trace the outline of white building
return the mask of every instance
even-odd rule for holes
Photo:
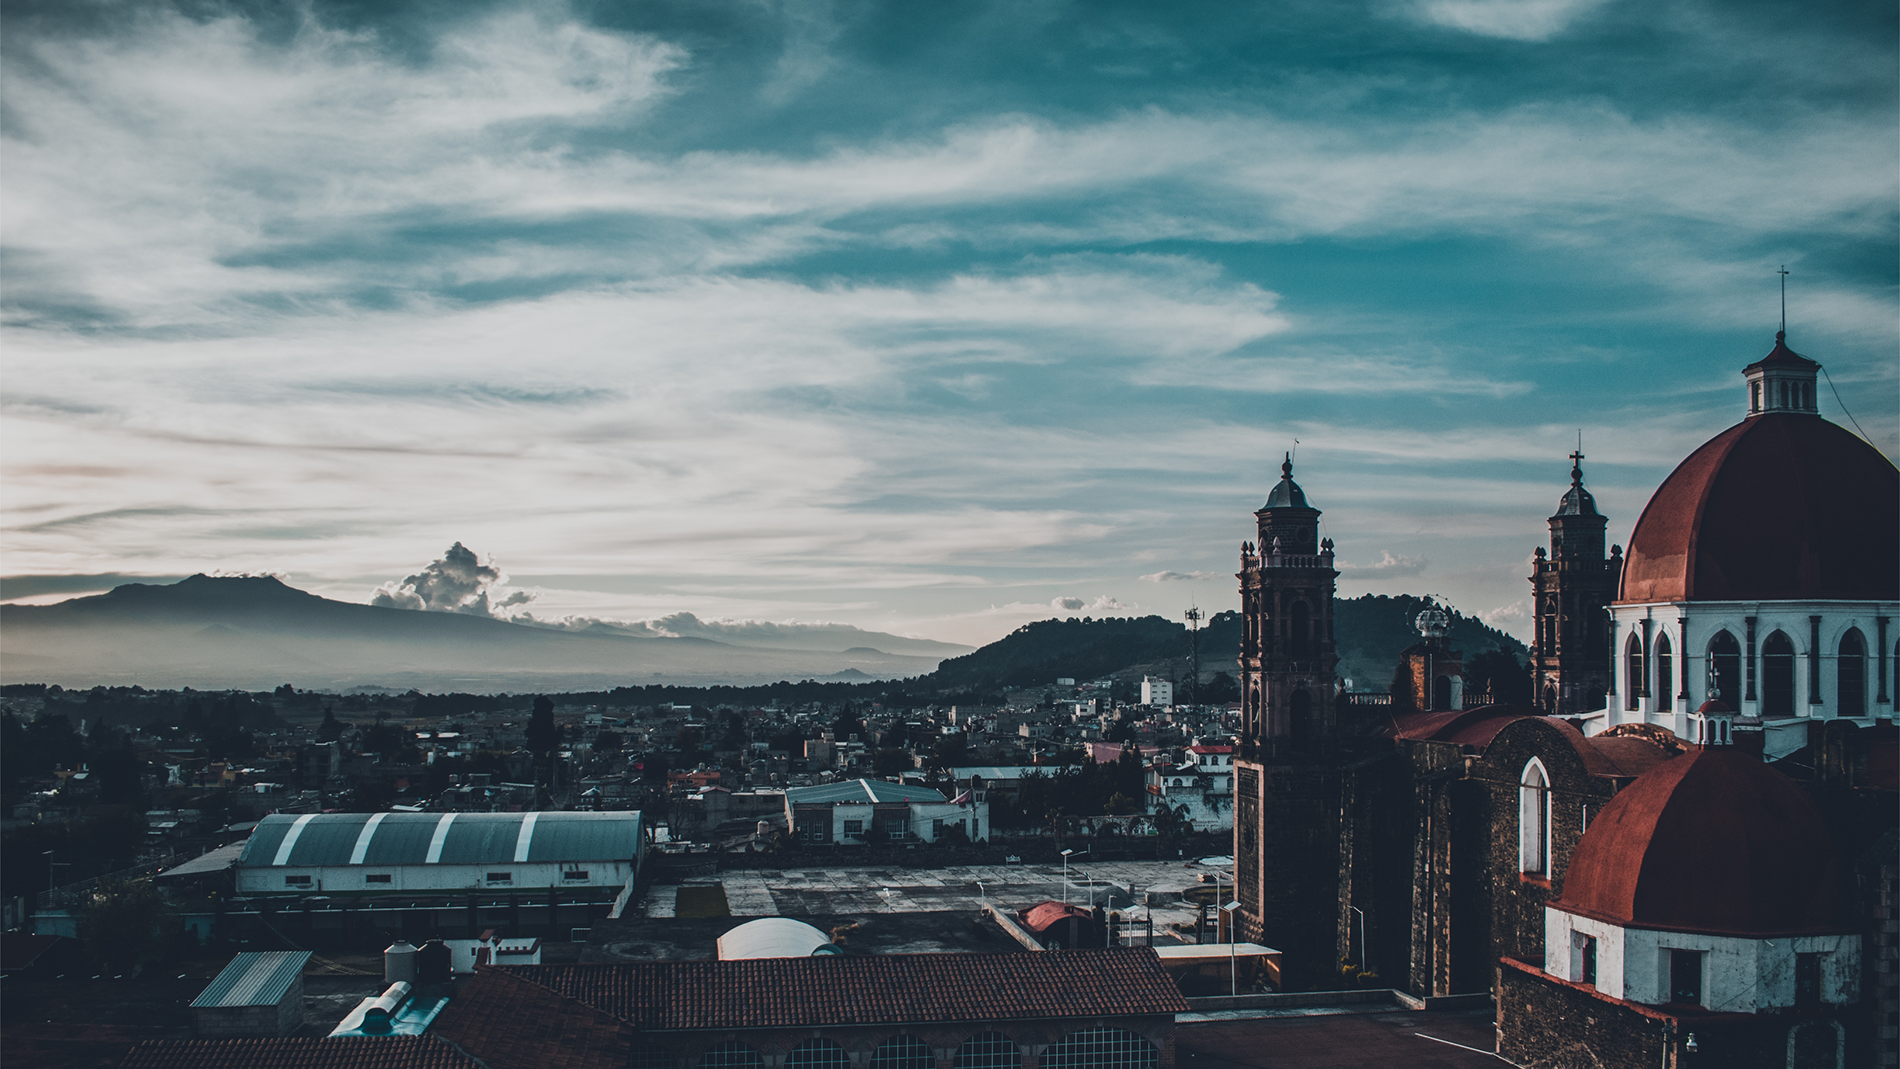
[[[1875,448],[1818,415],[1815,385],[1819,365],[1789,350],[1780,334],[1773,352],[1745,369],[1749,404],[1745,420],[1707,442],[1682,462],[1652,496],[1631,536],[1617,600],[1610,609],[1613,682],[1606,709],[1590,718],[1591,733],[1626,723],[1655,724],[1690,739],[1689,714],[1715,695],[1738,714],[1737,731],[1762,731],[1763,754],[1773,761],[1809,744],[1810,724],[1837,719],[1872,727],[1875,717],[1891,718],[1900,684],[1900,632],[1893,626],[1900,604],[1900,474]]]
[[[1178,765],[1158,761],[1148,769],[1147,786],[1151,812],[1164,805],[1181,813],[1194,831],[1220,831],[1233,829],[1233,746],[1195,743]]]
[[[926,788],[862,778],[815,786],[789,788],[785,793],[786,820],[792,834],[803,842],[855,845],[942,841],[959,829],[972,842],[987,839],[990,833],[989,804],[977,791],[966,791],[949,800],[940,792]]]
[[[1152,706],[1169,706],[1173,704],[1173,686],[1172,681],[1144,676],[1141,686],[1141,704]]]
[[[236,890],[244,895],[293,894],[353,895],[507,889],[550,889],[609,897],[633,880],[646,851],[646,836],[639,812],[561,812],[485,813],[411,813],[271,815],[259,823],[236,862]]]

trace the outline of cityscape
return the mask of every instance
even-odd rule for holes
[[[1145,1069],[1900,1067],[1900,284],[1898,14],[1889,6],[1466,0],[1356,5],[883,4],[155,3],[0,8],[0,268],[0,1063],[126,1069]]]

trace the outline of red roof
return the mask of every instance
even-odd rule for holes
[[[1091,910],[1086,906],[1049,901],[1045,901],[1022,913],[1021,918],[1025,926],[1031,931],[1038,934],[1043,933],[1052,926],[1072,918],[1093,923],[1094,919]]]
[[[930,954],[564,965],[495,966],[482,969],[444,1013],[445,1018],[464,1002],[461,1015],[438,1020],[434,1027],[486,1061],[491,1061],[476,1037],[484,1026],[475,1020],[483,1006],[504,1007],[538,987],[642,1030],[723,1030],[1173,1014],[1187,1011],[1186,1003],[1151,948],[1116,948],[1003,954]],[[487,1001],[470,1001],[471,991]]]
[[[132,1049],[120,1064],[120,1069],[478,1069],[479,1063],[432,1035],[372,1037],[219,1039],[215,1040],[149,1040]]]
[[[1849,599],[1900,599],[1900,470],[1859,437],[1815,415],[1769,413],[1753,416],[1710,440],[1682,462],[1653,495],[1631,535],[1619,601]]]
[[[1727,748],[1695,751],[1661,763],[1628,785],[1594,818],[1574,851],[1557,908],[1627,927],[1759,937],[1851,930],[1833,840],[1815,804],[1787,777],[1749,754]]]

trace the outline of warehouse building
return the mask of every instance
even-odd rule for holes
[[[448,813],[272,815],[260,822],[236,862],[236,884],[239,895],[407,895],[470,891],[509,891],[557,888],[587,899],[612,898],[631,884],[645,855],[648,836],[638,812]]]
[[[309,951],[240,952],[190,1005],[194,1035],[201,1039],[247,1037],[280,1037],[289,1035],[303,1024],[303,971],[312,955]]]
[[[929,788],[861,778],[816,786],[788,789],[785,793],[785,813],[791,833],[802,842],[856,845],[931,842],[964,836],[971,842],[985,840],[990,832],[988,802],[977,800],[977,789],[966,791],[953,800]]]

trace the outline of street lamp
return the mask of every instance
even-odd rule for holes
[[[1361,952],[1361,976],[1366,972],[1366,959],[1365,922],[1363,910],[1348,904],[1348,908],[1357,915],[1359,920],[1359,948]]]
[[[1237,901],[1232,901],[1221,907],[1222,911],[1228,914],[1227,923],[1229,927],[1230,963],[1230,995],[1237,995],[1237,958],[1236,943],[1234,939],[1234,928],[1236,921],[1234,914],[1242,905]]]
[[[1068,863],[1070,855],[1074,852],[1072,848],[1064,849],[1060,852],[1063,861],[1063,891],[1064,897],[1063,901],[1066,906],[1068,902]]]

